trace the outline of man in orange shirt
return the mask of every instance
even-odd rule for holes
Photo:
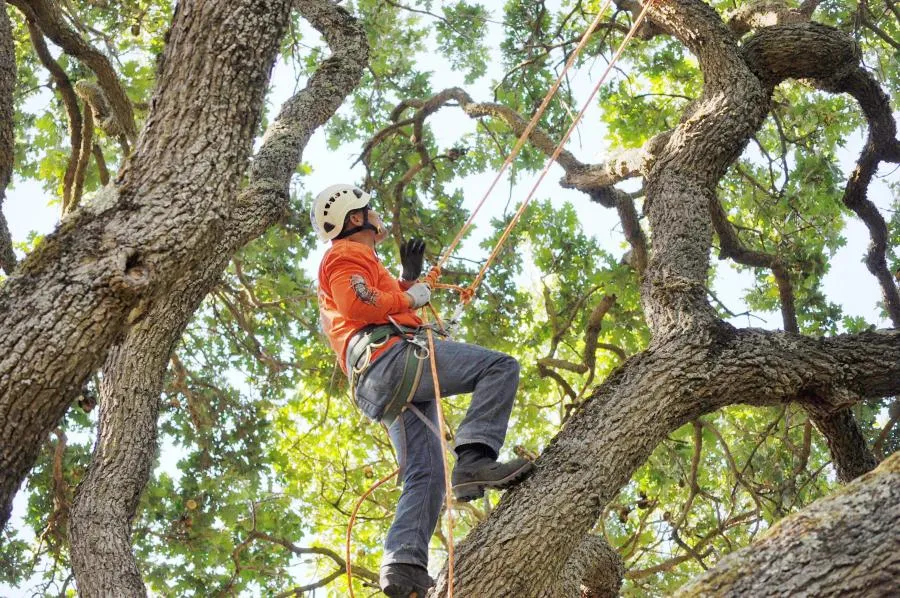
[[[400,462],[403,487],[392,526],[387,535],[381,569],[381,588],[391,598],[423,597],[433,582],[427,573],[428,547],[444,500],[443,463],[429,357],[421,332],[423,323],[414,310],[429,303],[431,291],[427,284],[416,281],[423,269],[425,243],[416,239],[401,244],[402,277],[398,280],[384,268],[374,249],[388,234],[380,216],[369,207],[370,195],[351,185],[332,185],[317,195],[310,214],[313,225],[323,242],[332,242],[319,267],[319,302],[322,327],[350,380],[355,402],[368,418],[385,423]],[[452,490],[457,501],[469,501],[483,496],[485,488],[506,488],[525,478],[533,467],[529,461],[517,458],[507,463],[497,461],[518,385],[519,365],[513,357],[474,345],[435,339],[435,356],[442,397],[472,392],[472,402],[456,434],[455,452],[457,460],[451,476]]]

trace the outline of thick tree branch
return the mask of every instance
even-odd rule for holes
[[[872,239],[866,261],[868,267],[880,282],[888,309],[895,326],[900,326],[900,296],[886,265],[887,228],[883,218],[873,203],[864,196],[881,156],[892,156],[896,151],[896,129],[887,98],[873,78],[859,67],[859,50],[850,38],[837,30],[817,24],[800,24],[768,28],[758,33],[745,44],[744,51],[751,68],[772,88],[785,78],[802,78],[814,80],[818,87],[834,92],[847,92],[858,99],[870,123],[870,138],[844,194],[844,203],[856,212],[869,228]],[[872,469],[877,463],[852,413],[846,409],[832,414],[810,413],[811,420],[826,438],[832,454],[839,479],[846,482]],[[789,277],[776,256],[770,256],[768,265],[764,254],[754,255],[743,252],[737,259],[751,265],[770,267],[775,275],[780,291],[785,330],[798,332]],[[727,236],[716,223],[724,247],[733,247],[735,239],[726,243]],[[725,219],[721,207],[713,222]]]
[[[842,595],[890,595],[896,591],[896,581],[900,575],[900,536],[896,532],[900,519],[900,454],[894,454],[873,471],[851,483],[845,489],[815,502],[805,509],[778,522],[763,539],[726,557],[714,568],[681,588],[675,596],[745,596],[767,594],[774,588],[787,595],[837,596]]]
[[[495,587],[512,594],[535,595],[558,577],[573,548],[570,538],[588,533],[606,505],[667,434],[701,415],[731,404],[771,405],[797,401],[815,412],[832,413],[862,398],[889,396],[900,390],[900,331],[894,330],[816,339],[788,333],[748,329],[738,330],[722,325],[687,337],[676,337],[628,360],[603,383],[539,458],[534,476],[507,494],[489,519],[475,529],[457,550],[456,591],[489,596]],[[539,557],[517,565],[503,558],[505,554],[532,553]],[[479,550],[485,546],[495,546],[502,542],[504,551]],[[441,592],[446,580],[441,578],[437,591]]]
[[[749,138],[762,122],[767,112],[768,102],[763,89],[742,58],[733,36],[710,6],[693,0],[653,3],[648,13],[655,23],[678,38],[697,58],[704,75],[704,87],[701,95],[687,110],[682,121],[671,134],[662,137],[662,148],[653,152],[657,157],[646,176],[644,210],[653,232],[653,251],[642,280],[642,305],[656,340],[671,334],[681,334],[695,326],[709,326],[716,318],[706,299],[706,279],[709,267],[708,258],[712,229],[707,206],[715,196],[715,187],[726,169],[740,153]]]
[[[839,479],[844,482],[848,482],[856,477],[873,469],[877,463],[851,411],[845,408],[835,413],[824,414],[813,411],[809,416],[828,443]],[[716,199],[710,206],[713,224],[720,241],[720,258],[729,257],[744,265],[772,269],[779,291],[784,331],[800,334],[796,314],[792,281],[786,267],[779,256],[749,249],[743,246],[720,203]]]
[[[27,16],[32,15],[43,33],[68,54],[80,60],[92,70],[97,76],[99,84],[108,98],[114,119],[130,143],[134,142],[137,136],[137,131],[132,106],[109,60],[87,42],[74,30],[67,25],[59,5],[53,0],[9,0]]]
[[[832,414],[811,414],[811,418],[816,427],[826,439],[836,471],[838,479],[845,483],[873,470],[877,466],[878,462],[874,454],[869,448],[866,440],[852,412],[848,407]]]
[[[2,210],[7,188],[11,180],[15,149],[14,145],[14,103],[13,94],[16,82],[16,74],[15,51],[12,34],[11,25],[4,0],[0,0],[0,268],[8,274],[12,273],[17,263],[7,222]]]

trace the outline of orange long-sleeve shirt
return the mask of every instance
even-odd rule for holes
[[[318,295],[321,323],[332,347],[340,359],[341,368],[346,371],[346,348],[352,336],[366,325],[390,323],[389,315],[399,324],[412,327],[420,326],[422,321],[410,306],[410,301],[404,290],[411,285],[403,283],[389,273],[382,264],[373,250],[365,244],[345,239],[334,241],[323,257],[318,274],[319,288]],[[395,337],[373,354],[374,358],[400,339]]]

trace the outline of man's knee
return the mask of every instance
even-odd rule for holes
[[[502,354],[502,356],[499,360],[499,366],[501,370],[508,373],[512,377],[518,380],[520,371],[520,365],[517,359],[510,355]]]

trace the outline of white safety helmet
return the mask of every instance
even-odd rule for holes
[[[311,209],[310,218],[314,229],[323,242],[327,242],[336,238],[341,233],[346,215],[352,211],[367,206],[371,200],[370,195],[353,185],[337,184],[327,187],[316,196]]]

